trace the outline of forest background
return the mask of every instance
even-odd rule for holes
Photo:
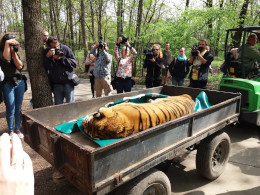
[[[39,69],[39,46],[42,29],[48,30],[49,34],[57,37],[60,42],[70,47],[75,54],[78,61],[78,65],[77,72],[84,73],[84,60],[89,51],[90,44],[99,41],[101,36],[104,42],[108,42],[110,48],[109,52],[113,55],[113,49],[118,37],[123,35],[129,38],[131,45],[137,49],[138,55],[134,63],[134,76],[140,77],[140,81],[144,80],[145,71],[142,66],[144,57],[143,49],[151,46],[155,43],[159,43],[163,48],[166,41],[170,43],[172,52],[174,57],[178,55],[178,49],[183,46],[186,47],[186,54],[190,58],[190,47],[198,43],[201,38],[208,39],[211,51],[215,57],[213,65],[217,67],[223,62],[224,58],[223,54],[225,38],[225,30],[231,28],[237,28],[241,26],[253,26],[260,25],[260,0],[179,0],[175,1],[171,0],[33,0],[0,0],[0,31],[1,35],[11,32],[17,34],[22,47],[26,52],[26,59],[32,84],[32,88],[33,94],[39,101],[35,102],[36,107],[40,107],[51,103],[49,98],[38,98],[45,94],[39,94],[39,87],[45,83],[36,78],[42,73],[41,68],[37,72],[37,66]],[[233,34],[233,41],[229,44],[235,47],[239,46],[240,34]],[[220,80],[221,75],[215,74],[212,80]],[[40,100],[45,101],[48,99],[47,103],[40,103]],[[36,84],[32,82],[35,78]],[[36,54],[36,58],[31,56]],[[43,76],[43,80],[48,77]],[[50,90],[47,95],[51,94]],[[46,86],[49,89],[48,83]]]

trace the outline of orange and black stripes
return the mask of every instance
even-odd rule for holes
[[[140,103],[142,104],[125,103],[119,104],[112,107],[106,108],[102,108],[99,112],[87,117],[83,120],[82,124],[86,133],[88,133],[92,138],[107,139],[122,138],[139,132],[163,123],[188,114],[192,113],[194,110],[195,103],[189,95],[183,95],[179,96],[173,96],[171,97],[158,99],[152,103]]]

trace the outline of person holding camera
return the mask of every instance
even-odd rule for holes
[[[7,34],[2,37],[0,44],[0,65],[5,76],[3,83],[3,95],[6,108],[6,118],[9,130],[9,134],[11,135],[15,132],[21,139],[24,137],[21,131],[21,118],[20,113],[22,105],[25,88],[25,84],[23,75],[21,73],[22,67],[23,69],[23,64],[19,57],[18,50],[19,42],[15,38],[17,37],[14,35]]]
[[[44,53],[44,65],[47,71],[52,87],[54,96],[55,104],[55,105],[62,104],[63,104],[64,98],[65,98],[67,103],[72,102],[74,102],[74,84],[72,79],[75,74],[73,69],[77,67],[77,62],[73,53],[71,49],[65,45],[61,44],[55,37],[49,37],[46,43],[47,47],[47,48]]]
[[[182,46],[179,50],[179,54],[176,59],[175,57],[174,59],[171,63],[169,67],[169,71],[172,77],[172,85],[177,86],[183,86],[184,84],[185,78],[187,74],[188,74],[190,69],[189,66],[189,62],[185,54],[185,48],[183,47]]]
[[[125,37],[119,37],[114,49],[114,55],[116,59],[117,63],[117,67],[116,80],[117,82],[116,87],[117,93],[130,92],[132,87],[132,83],[131,79],[132,75],[132,63],[135,58],[137,54],[136,50],[132,47],[131,47],[127,38]],[[121,56],[123,57],[120,57],[120,53],[119,48],[120,48],[120,44],[124,44],[126,45],[121,48]],[[132,54],[131,57],[128,57],[129,53],[130,50]]]
[[[199,43],[199,47],[198,48],[196,47],[192,48],[192,55],[189,61],[189,62],[192,66],[189,77],[190,78],[190,82],[189,87],[196,88],[206,89],[206,87],[208,79],[209,67],[214,59],[212,54],[207,50],[208,42],[206,39],[201,39]]]
[[[108,47],[107,43],[103,42],[104,41],[100,41],[96,43],[91,52],[95,57],[96,58],[95,65],[93,73],[95,78],[95,82],[94,86],[96,93],[96,97],[101,97],[102,95],[102,91],[104,90],[105,95],[108,96],[112,90],[112,86],[110,85],[111,81],[111,71],[112,55],[107,52],[109,48]]]
[[[96,59],[94,55],[92,54],[88,54],[85,61],[85,73],[86,71],[88,75],[90,80],[91,85],[92,97],[92,98],[96,98],[95,97],[94,82],[95,78],[93,74],[93,72],[95,64]],[[91,50],[92,50],[95,44],[92,44],[91,46]]]
[[[161,48],[159,44],[155,44],[152,49],[152,51],[146,51],[146,58],[143,65],[144,68],[147,68],[147,72],[145,81],[146,87],[146,88],[150,88],[160,86],[162,80],[160,76],[161,74],[161,69],[165,69],[165,67],[163,64],[163,55],[161,51]]]

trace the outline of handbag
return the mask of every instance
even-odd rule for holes
[[[24,75],[22,75],[22,80],[24,81],[25,85],[25,92],[26,92],[28,88],[27,85],[27,77]]]
[[[74,86],[77,86],[80,82],[80,78],[74,73],[73,72],[71,80]]]

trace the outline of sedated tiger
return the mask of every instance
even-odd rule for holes
[[[138,104],[132,103],[123,103],[107,108],[102,108],[97,112],[91,115],[87,115],[84,119],[82,123],[85,132],[89,134],[92,138],[97,139],[108,139],[123,138],[135,134],[139,132],[155,126],[180,117],[194,112],[195,103],[189,95],[185,94],[180,96],[172,96],[165,98],[159,98],[151,103],[142,103]]]

